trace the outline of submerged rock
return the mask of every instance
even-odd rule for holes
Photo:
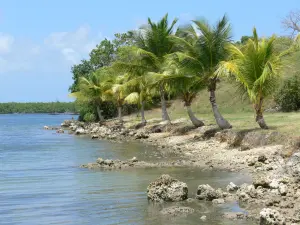
[[[268,208],[264,208],[260,213],[260,225],[284,225],[286,224],[285,219],[277,210],[272,209]]]
[[[156,180],[150,183],[148,187],[147,188],[147,193],[148,199],[154,201],[158,202],[169,201],[173,202],[186,200],[188,196],[188,188],[187,184],[171,177],[171,176],[164,174]]]
[[[195,210],[193,208],[180,206],[170,206],[172,207],[165,208],[159,212],[164,215],[177,216],[185,216],[189,214],[194,213]]]

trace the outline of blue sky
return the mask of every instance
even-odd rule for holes
[[[203,1],[199,0],[172,1],[168,0],[153,0],[149,1],[127,0],[104,1],[96,0],[51,0],[46,1],[30,0],[23,1],[17,0],[0,0],[0,102],[16,101],[20,102],[33,101],[70,101],[68,94],[68,87],[72,82],[70,70],[72,65],[87,57],[90,50],[105,37],[112,38],[114,33],[122,32],[137,28],[146,22],[147,17],[157,20],[168,12],[171,19],[178,17],[183,24],[197,17],[204,17],[213,23],[225,13],[229,16],[233,29],[234,38],[238,39],[243,35],[250,35],[253,27],[257,27],[259,35],[268,36],[274,33],[281,35],[285,34],[281,26],[281,19],[290,11],[300,8],[299,0],[256,0],[248,1],[228,0],[224,1],[218,0]]]

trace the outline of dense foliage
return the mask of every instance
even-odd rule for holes
[[[232,39],[231,26],[228,19],[225,15],[213,25],[204,19],[192,21],[192,23],[175,29],[177,18],[169,24],[168,13],[157,22],[148,19],[147,23],[136,30],[121,34],[116,34],[113,40],[105,39],[89,53],[90,58],[72,67],[73,78],[74,82],[70,88],[71,94],[79,104],[80,119],[87,121],[103,120],[117,116],[122,123],[122,114],[140,110],[142,125],[147,123],[144,112],[146,105],[155,104],[161,107],[162,119],[170,123],[171,119],[167,111],[167,97],[179,98],[183,100],[188,115],[192,123],[197,127],[203,126],[204,122],[198,119],[190,109],[196,96],[205,88],[209,90],[209,98],[214,116],[217,124],[221,129],[231,128],[231,124],[223,117],[218,107],[216,94],[218,83],[227,78],[234,78],[233,80],[242,91],[247,94],[254,107],[257,123],[264,129],[268,128],[263,118],[264,100],[269,96],[273,96],[277,89],[282,74],[287,72],[282,68],[293,63],[288,61],[295,52],[299,50],[300,35],[295,39],[274,36],[263,38],[259,37],[254,28],[252,36],[243,36],[240,41],[234,43]],[[300,97],[281,93],[282,102],[288,103]],[[286,84],[285,91],[296,88],[298,80],[293,80]],[[293,98],[286,100],[282,97]]]
[[[282,111],[287,112],[300,110],[300,73],[299,73],[290,78],[286,80],[285,80],[283,84],[276,95],[275,98],[276,103],[279,105]]]
[[[78,111],[74,102],[53,102],[45,103],[41,102],[31,103],[21,103],[11,102],[9,103],[0,103],[0,113],[2,114],[17,113],[74,113]]]

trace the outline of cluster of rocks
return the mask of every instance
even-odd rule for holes
[[[44,126],[43,128],[46,130],[55,130],[57,134],[58,133],[64,133],[64,130],[62,128],[58,127],[56,127]]]
[[[103,169],[114,170],[118,169],[137,168],[149,168],[154,167],[157,165],[154,163],[150,163],[142,161],[139,161],[136,157],[132,157],[134,158],[124,161],[122,161],[117,159],[115,160],[98,158],[96,162],[97,163],[90,163],[82,165],[81,164],[81,168],[96,169]]]
[[[76,135],[85,135],[89,134],[94,139],[98,138],[105,139],[115,140],[116,139],[123,140],[126,136],[127,138],[129,137],[133,139],[145,139],[149,137],[149,133],[143,130],[130,129],[126,128],[121,124],[117,123],[106,125],[98,123],[89,123],[89,124],[77,121],[67,121],[69,120],[65,121],[60,125],[64,128],[68,128],[70,132],[70,133],[74,133]]]
[[[235,199],[242,201],[242,202],[253,203],[255,211],[259,210],[258,205],[262,207],[261,211],[257,212],[259,223],[261,225],[275,225],[295,224],[300,223],[300,204],[297,205],[300,199],[293,197],[289,198],[288,195],[292,196],[290,187],[285,183],[288,182],[284,179],[276,181],[275,180],[269,181],[260,177],[251,184],[245,184],[238,186],[231,182],[226,188],[228,192],[225,192],[220,189],[215,189],[208,184],[199,185],[196,194],[195,199],[209,201],[216,205],[231,201]],[[192,202],[188,197],[188,188],[187,184],[169,176],[170,175],[163,175],[156,180],[150,183],[147,189],[147,195],[149,200],[156,202],[174,202],[183,201]],[[189,214],[194,212],[194,209],[186,206],[178,206],[178,205],[162,209],[161,213],[165,215]],[[256,215],[254,214],[247,214],[243,212],[229,212],[223,214],[224,218],[236,220],[241,219],[248,219]],[[296,208],[293,212],[293,214],[287,213],[291,210],[279,210],[277,207],[287,209]],[[249,207],[250,211],[249,212],[251,213],[251,207]]]

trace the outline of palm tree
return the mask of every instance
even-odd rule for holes
[[[125,99],[125,102],[131,104],[136,104],[138,105],[140,109],[141,119],[141,124],[145,126],[147,122],[145,116],[145,103],[150,100],[151,95],[149,79],[147,79],[147,74],[143,74],[145,75],[138,76],[134,76],[127,81],[126,84],[127,88],[130,93]]]
[[[131,62],[124,63],[120,62],[114,64],[123,68],[125,72],[144,74],[149,72],[154,73],[163,73],[162,69],[167,55],[171,53],[173,49],[174,45],[170,37],[173,32],[173,28],[177,21],[175,18],[169,26],[168,19],[168,14],[166,14],[161,20],[155,23],[148,17],[148,24],[140,28],[139,31],[133,32],[134,46],[127,48],[130,53],[127,57],[130,57]],[[162,84],[158,87],[161,99],[162,120],[166,120],[170,121],[170,118],[167,112],[167,109],[165,95],[165,86]]]
[[[126,81],[127,79],[126,75],[114,75],[116,76],[112,76],[111,84],[112,84],[110,89],[106,90],[104,94],[104,98],[105,100],[114,102],[116,104],[118,111],[118,119],[121,124],[123,122],[122,115],[122,108],[125,102],[125,99],[128,95],[128,90],[126,85]]]
[[[97,112],[99,121],[101,122],[104,120],[101,112],[102,112],[100,108],[102,102],[105,101],[105,96],[107,91],[111,88],[112,84],[112,80],[110,76],[108,74],[110,69],[106,67],[102,67],[104,68],[99,69],[91,74],[88,78],[84,77],[80,77],[79,82],[79,90],[80,91],[69,94],[74,97],[75,97],[80,100],[88,102],[92,102],[96,107]]]
[[[196,97],[199,91],[205,88],[205,84],[201,78],[201,77],[195,74],[181,66],[178,58],[176,54],[170,56],[164,73],[160,75],[157,74],[157,82],[160,83],[164,82],[167,86],[170,93],[180,97],[182,99],[187,110],[188,115],[191,121],[195,127],[200,127],[204,125],[203,121],[199,120],[194,114],[191,108],[191,104]]]
[[[210,93],[210,100],[216,122],[221,129],[227,129],[232,127],[227,120],[225,120],[218,110],[215,93],[219,79],[215,72],[219,63],[227,58],[228,52],[225,46],[231,42],[231,28],[226,16],[217,22],[216,26],[210,26],[206,20],[199,20],[193,21],[194,25],[186,27],[181,35],[183,37],[172,37],[179,47],[179,52],[176,53],[183,67],[189,70],[193,74],[197,74],[203,78],[207,83],[208,90]]]
[[[256,115],[256,121],[262,129],[269,129],[263,117],[263,104],[266,97],[273,94],[279,79],[280,71],[282,64],[282,57],[290,52],[289,51],[283,52],[276,52],[274,46],[275,35],[269,39],[262,39],[260,42],[255,27],[253,30],[253,38],[249,39],[244,46],[239,49],[231,43],[227,48],[231,54],[231,56],[229,60],[220,63],[217,73],[220,74],[233,75],[242,90],[248,94],[249,98],[253,104]]]

